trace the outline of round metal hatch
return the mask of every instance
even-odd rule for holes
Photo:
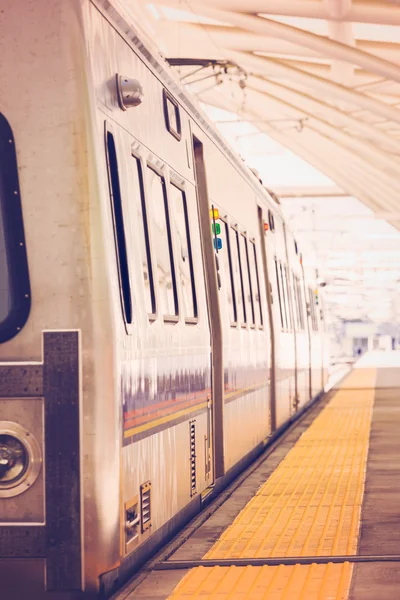
[[[39,444],[31,433],[16,423],[8,421],[0,421],[0,498],[9,498],[20,494],[29,489],[38,477],[42,463],[42,458]]]

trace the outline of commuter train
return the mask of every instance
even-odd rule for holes
[[[326,351],[321,304],[313,278],[307,279],[298,246],[284,221],[278,202],[234,153],[202,113],[195,100],[181,88],[171,68],[129,22],[122,8],[106,0],[0,0],[0,87],[0,591],[5,600],[69,599],[107,597],[160,545],[199,510],[204,502],[244,467],[323,389],[326,375]]]

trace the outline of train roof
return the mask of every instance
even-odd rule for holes
[[[147,35],[136,26],[128,23],[129,16],[120,2],[114,0],[114,6],[107,0],[96,0],[97,4],[105,14],[109,15],[113,21],[120,29],[136,50],[160,80],[179,101],[182,106],[202,128],[210,138],[224,153],[253,188],[256,194],[264,199],[266,203],[280,213],[279,201],[274,194],[269,192],[257,175],[231,147],[227,141],[218,131],[202,110],[196,97],[185,90],[178,80],[174,71]]]

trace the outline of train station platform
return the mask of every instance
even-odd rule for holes
[[[371,352],[362,357],[348,375],[338,383],[292,427],[251,467],[218,498],[165,549],[117,596],[118,600],[182,600],[190,598],[233,600],[398,600],[400,596],[400,353]]]

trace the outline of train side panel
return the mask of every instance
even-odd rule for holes
[[[94,6],[90,6],[88,21],[91,44],[90,52],[98,107],[98,147],[104,144],[104,128],[115,141],[123,209],[132,301],[132,323],[127,336],[126,318],[120,313],[118,336],[115,341],[120,355],[117,389],[122,415],[122,456],[121,536],[122,556],[131,553],[182,510],[212,482],[212,469],[209,461],[211,390],[210,335],[192,160],[188,115],[176,104],[172,105],[179,111],[180,138],[173,136],[166,126],[165,89],[149,68]],[[145,92],[145,102],[125,112],[119,107],[115,83],[117,74],[138,79]],[[107,188],[105,156],[100,156],[103,166],[102,183]],[[144,505],[152,507],[145,513]]]

